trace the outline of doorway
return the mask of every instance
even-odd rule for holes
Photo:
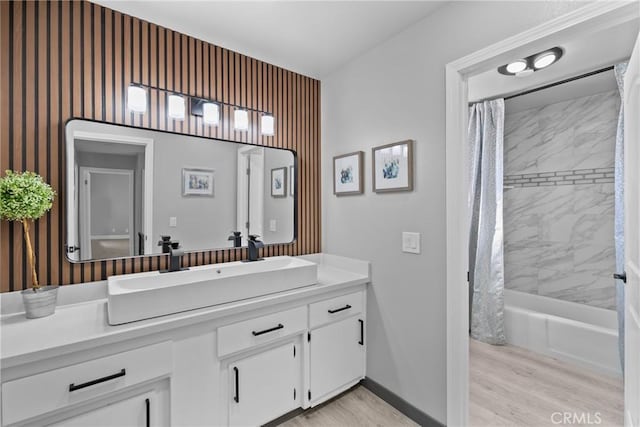
[[[468,339],[469,323],[469,302],[467,285],[469,212],[467,207],[469,158],[467,143],[467,105],[469,100],[468,83],[470,78],[507,63],[514,58],[525,57],[532,53],[542,51],[557,44],[558,38],[579,38],[638,19],[637,4],[604,4],[600,3],[586,6],[571,14],[566,15],[449,64],[446,71],[447,77],[447,146],[446,150],[447,236],[447,425],[469,425],[469,343]]]

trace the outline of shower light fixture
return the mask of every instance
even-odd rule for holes
[[[237,131],[247,131],[249,126],[248,111],[243,109],[236,108],[234,112],[234,129]]]
[[[537,69],[541,69],[549,66],[555,62],[556,60],[556,53],[554,52],[544,52],[536,57],[534,60],[534,67],[537,71]]]
[[[550,66],[559,60],[564,53],[562,48],[558,47],[553,47],[553,48],[531,55],[525,58],[516,60],[501,66],[497,69],[500,74],[511,76],[523,76],[532,74],[534,72]]]
[[[167,115],[171,118],[175,120],[184,120],[185,116],[185,100],[181,95],[170,94],[167,99]]]
[[[523,60],[517,60],[506,65],[506,69],[508,72],[516,74],[523,71],[527,68],[527,62]]]
[[[136,85],[129,85],[127,92],[127,107],[130,112],[141,113],[145,113],[147,108],[147,90],[143,87]]]
[[[261,117],[261,131],[262,135],[269,136],[273,136],[274,134],[274,119],[273,115],[269,114],[263,114]]]

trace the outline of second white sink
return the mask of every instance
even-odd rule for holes
[[[246,263],[242,262],[233,262],[194,267],[185,271],[167,273],[151,272],[108,277],[108,316],[110,325],[115,325],[210,306],[261,296],[317,284],[317,265],[312,262],[288,256],[266,258],[260,261]]]

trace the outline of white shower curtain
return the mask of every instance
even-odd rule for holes
[[[471,336],[481,341],[492,344],[504,344],[504,269],[503,246],[503,146],[504,124],[504,99],[499,99],[471,105],[469,113],[468,139],[471,152],[471,160],[469,206],[471,211],[469,253],[470,282]]]
[[[615,75],[621,99],[617,128],[615,150],[614,178],[615,192],[615,213],[614,234],[616,265],[616,272],[620,273],[624,271],[625,267],[624,244],[624,100],[624,77],[628,63],[617,64],[614,68]],[[616,288],[616,303],[618,315],[618,345],[622,369],[624,369],[624,284],[621,280],[615,280]]]

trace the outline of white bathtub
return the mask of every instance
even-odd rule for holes
[[[507,343],[521,347],[559,359],[578,364],[611,375],[621,375],[618,352],[617,315],[614,311],[511,290],[505,290],[505,330]]]

